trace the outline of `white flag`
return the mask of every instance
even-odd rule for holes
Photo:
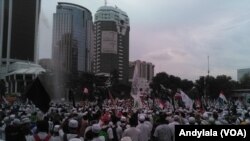
[[[192,109],[193,107],[193,100],[189,98],[187,94],[185,94],[181,89],[180,91],[181,97],[183,102],[184,102],[186,108]]]
[[[221,92],[219,96],[219,98],[223,100],[223,102],[227,102],[227,100],[224,94]]]

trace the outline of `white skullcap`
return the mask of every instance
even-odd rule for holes
[[[99,124],[96,124],[92,125],[92,132],[97,133],[99,133],[101,130],[101,128]]]
[[[195,122],[195,118],[193,117],[189,117],[188,120],[190,124],[194,124]]]
[[[79,138],[72,138],[68,141],[83,141]]]
[[[59,132],[60,125],[55,125],[53,131],[55,132]]]
[[[13,120],[13,124],[18,125],[22,124],[21,123],[21,121],[20,120],[16,118],[16,119]]]
[[[223,124],[219,121],[215,121],[215,125],[221,125]]]
[[[208,119],[209,117],[207,112],[203,113],[202,117],[204,118],[202,119]]]
[[[11,120],[14,120],[15,119],[15,115],[13,114],[11,114],[10,117]]]
[[[120,120],[125,122],[126,121],[126,117],[122,116],[121,118],[122,119]]]
[[[210,117],[208,120],[210,124],[213,124],[215,122],[214,118]]]
[[[6,122],[9,120],[9,117],[6,117],[3,119],[5,123]]]
[[[68,124],[69,127],[72,128],[77,128],[78,126],[78,121],[73,119],[71,119]]]
[[[22,123],[26,124],[24,123],[30,123],[31,121],[28,117],[24,117],[23,119],[22,117]]]
[[[201,125],[208,125],[208,122],[206,120],[202,120],[201,123]]]
[[[124,137],[120,140],[123,141],[131,141],[133,140],[129,137]]]
[[[248,119],[245,120],[245,121],[248,126],[250,124],[250,120]]]
[[[248,107],[247,110],[250,111],[250,107]]]
[[[120,126],[121,124],[121,122],[119,120],[117,123],[117,126]]]
[[[83,116],[86,116],[88,113],[86,110],[83,114]]]
[[[109,122],[109,127],[113,127],[114,125],[112,121]]]
[[[139,121],[145,121],[145,116],[143,115],[139,115],[139,119],[138,117]]]

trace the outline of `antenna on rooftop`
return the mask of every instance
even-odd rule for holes
[[[105,4],[104,2],[105,6],[107,6],[107,0],[105,0]]]
[[[209,55],[208,57],[208,77],[210,72],[209,59]]]

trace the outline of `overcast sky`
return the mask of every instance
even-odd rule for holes
[[[209,56],[210,74],[214,76],[225,74],[231,76],[235,81],[237,78],[237,68],[250,68],[250,0],[108,0],[108,5],[115,6],[115,5],[127,13],[130,19],[130,60],[133,61],[138,59],[154,63],[156,73],[164,71],[170,74],[178,76],[185,79],[195,80],[207,74],[208,62],[207,56]],[[51,58],[52,26],[53,21],[52,16],[56,9],[57,1],[75,3],[87,8],[94,14],[100,6],[104,6],[104,0],[42,0],[42,2],[39,37],[39,58]]]

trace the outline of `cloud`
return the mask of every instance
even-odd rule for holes
[[[250,66],[246,62],[249,58],[247,54],[250,50],[249,47],[250,42],[249,29],[250,25],[249,20],[249,6],[245,2],[241,3],[230,2],[225,4],[212,1],[211,2],[205,1],[205,4],[201,4],[203,2],[194,1],[195,5],[191,2],[186,6],[182,5],[179,7],[172,7],[171,15],[163,11],[159,11],[154,13],[161,13],[151,17],[151,21],[150,24],[142,24],[142,21],[138,22],[136,26],[144,26],[145,30],[140,38],[143,38],[147,42],[151,41],[144,47],[144,58],[161,66],[156,68],[156,72],[165,71],[176,74],[182,74],[182,76],[196,79],[201,75],[207,74],[207,56],[209,55],[213,60],[211,66],[211,73],[214,75],[224,73],[231,76],[235,79],[236,77],[236,70],[240,68]],[[185,55],[180,55],[172,52],[175,50],[185,52]],[[175,70],[189,70],[187,74],[181,72]],[[146,48],[152,48],[149,53],[145,53],[148,49]],[[142,31],[135,28],[136,32]],[[140,52],[134,56],[139,56]],[[169,8],[165,5],[165,9]],[[163,61],[166,64],[162,65]],[[178,5],[179,1],[175,3]]]

